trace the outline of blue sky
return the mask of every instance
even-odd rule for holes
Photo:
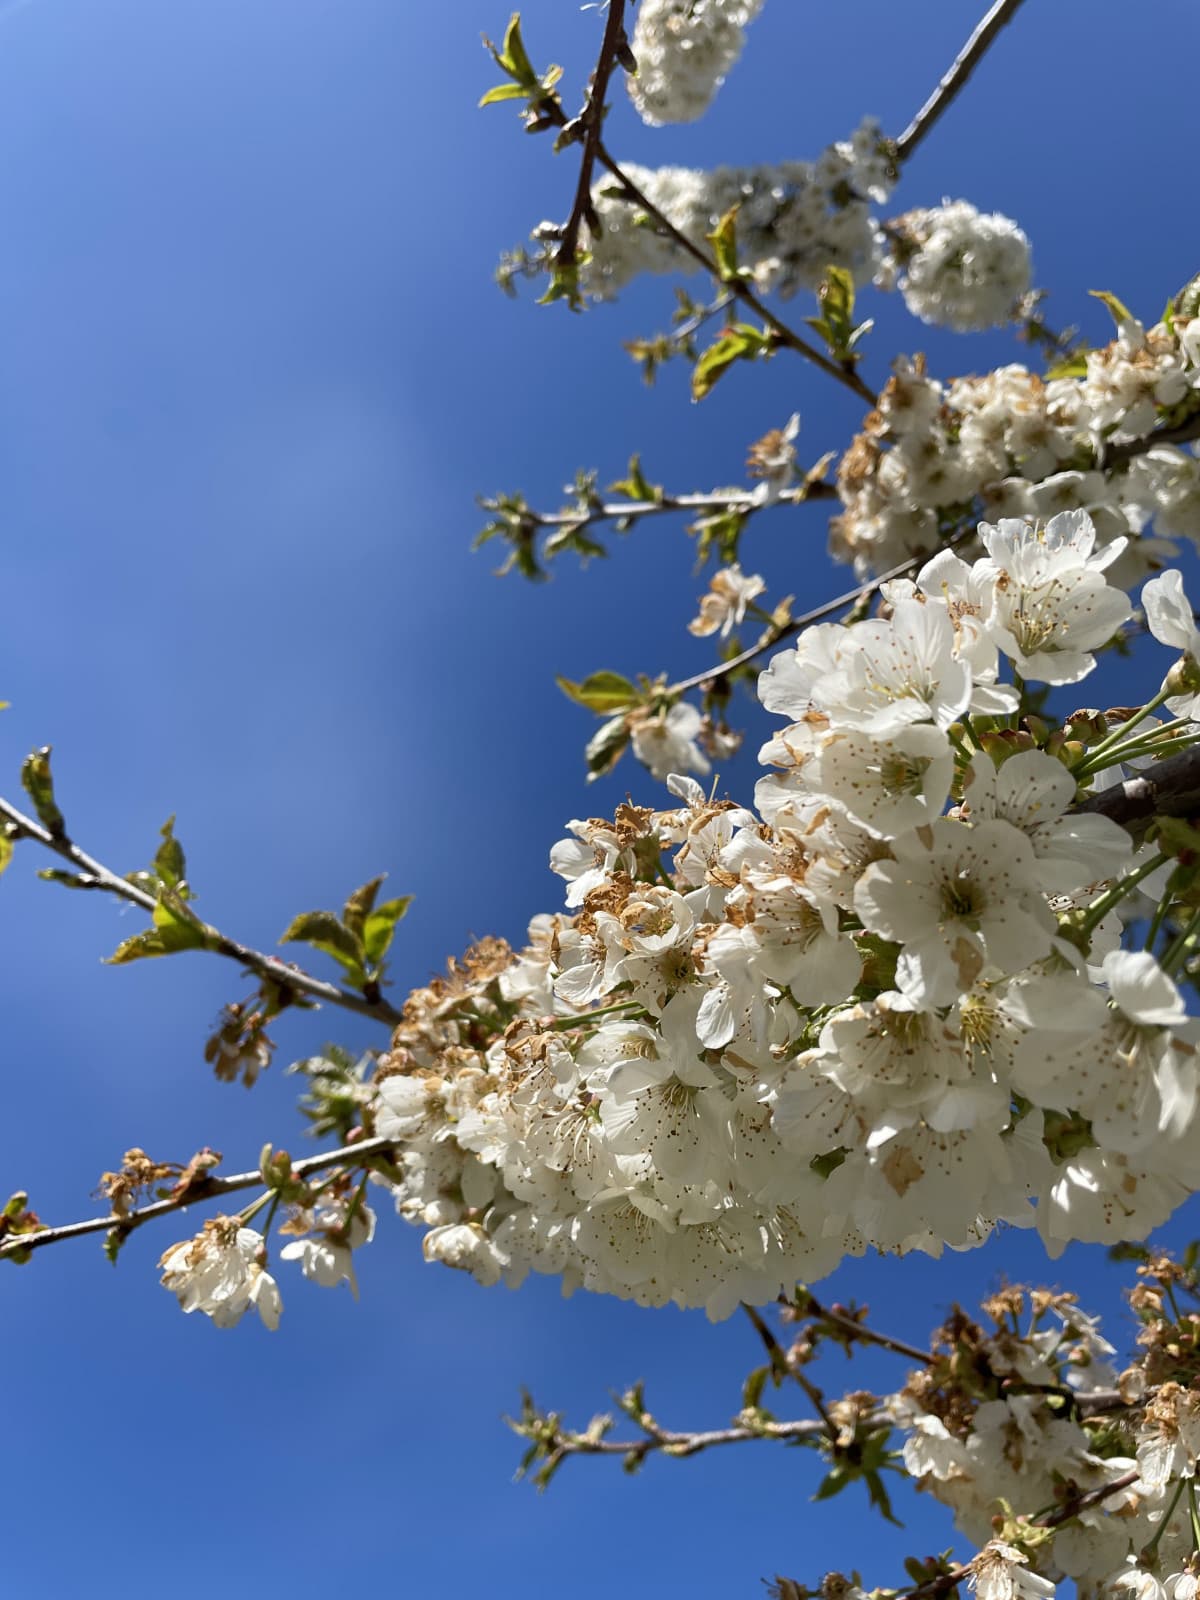
[[[675,371],[645,390],[619,341],[667,325],[670,289],[651,283],[584,318],[502,299],[489,280],[497,254],[569,204],[575,160],[522,133],[510,108],[472,109],[494,76],[477,36],[504,29],[504,4],[356,0],[20,0],[0,9],[0,306],[4,641],[0,670],[7,793],[28,748],[53,742],[61,803],[79,840],[122,871],[148,860],[165,816],[175,811],[204,915],[242,940],[268,948],[297,910],[332,904],[379,869],[417,899],[394,952],[399,993],[485,931],[518,939],[529,916],[559,903],[545,857],[567,818],[663,793],[631,766],[588,793],[581,780],[587,719],[554,689],[555,672],[697,670],[710,655],[683,630],[701,587],[679,526],[647,525],[606,562],[537,590],[491,578],[489,554],[471,556],[476,491],[518,488],[548,506],[579,465],[612,479],[639,447],[651,475],[679,489],[738,481],[747,444],[800,409],[807,458],[846,441],[859,419],[855,401],[787,358],[730,378],[698,409]],[[10,1530],[0,1554],[0,1593],[107,1600],[148,1574],[181,1597],[392,1586],[404,1593],[757,1595],[759,1576],[859,1563],[869,1584],[898,1581],[900,1552],[951,1541],[941,1513],[914,1505],[905,1536],[868,1519],[853,1493],[814,1512],[809,1460],[765,1447],[650,1467],[632,1483],[612,1464],[576,1462],[542,1499],[510,1482],[518,1449],[498,1420],[522,1384],[582,1421],[638,1376],[661,1418],[679,1426],[727,1419],[757,1352],[748,1329],[529,1286],[514,1296],[421,1265],[418,1233],[387,1217],[360,1265],[362,1305],[283,1276],[284,1328],[220,1333],[159,1290],[153,1263],[182,1227],[136,1236],[115,1272],[88,1241],[5,1272]],[[1188,0],[1027,6],[905,175],[896,209],[960,196],[1015,216],[1030,234],[1051,317],[1104,337],[1105,313],[1083,291],[1108,287],[1150,318],[1196,267],[1194,221],[1170,153],[1182,148],[1200,23]],[[53,1221],[88,1213],[95,1179],[132,1143],[176,1159],[209,1142],[241,1169],[267,1140],[302,1147],[290,1080],[274,1069],[252,1094],[213,1082],[200,1051],[218,1008],[247,989],[235,967],[197,956],[109,971],[98,960],[141,924],[136,914],[37,882],[25,848],[1,885],[6,1096],[0,1174]],[[970,31],[977,8],[944,0],[845,0],[838,8],[772,0],[711,115],[694,129],[647,130],[619,103],[608,124],[612,148],[644,163],[808,158],[871,112],[898,133]],[[1087,1283],[1123,1329],[1112,1273],[1086,1254],[1046,1268],[1032,1242],[1011,1236],[965,1258],[851,1264],[827,1290],[870,1300],[881,1323],[920,1339],[955,1297],[970,1302],[1005,1275]],[[841,588],[817,507],[760,520],[743,560],[807,602]],[[871,375],[898,349],[924,349],[946,375],[1021,357],[1002,335],[955,341],[914,324],[891,298],[878,304]],[[559,0],[530,0],[525,33],[537,61],[561,60],[577,93],[598,43],[598,14]],[[326,1015],[279,1025],[281,1065],[332,1037],[357,1048],[378,1038],[367,1025]],[[869,1363],[845,1381],[886,1386],[900,1375]],[[729,764],[730,788],[749,792],[753,756]],[[1117,697],[1136,700],[1152,669],[1133,666]]]

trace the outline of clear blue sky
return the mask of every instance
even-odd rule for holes
[[[502,299],[489,280],[497,253],[567,207],[575,161],[522,134],[510,108],[472,109],[494,76],[477,35],[504,29],[505,0],[13,0],[0,7],[0,433],[5,621],[0,732],[8,793],[27,749],[53,742],[62,803],[78,839],[123,871],[142,863],[174,810],[205,916],[245,941],[268,947],[296,911],[332,903],[379,869],[418,900],[396,943],[400,993],[484,931],[518,938],[529,915],[559,902],[544,860],[567,818],[663,792],[631,766],[589,794],[580,780],[587,719],[558,696],[554,673],[698,669],[709,650],[683,631],[700,588],[679,527],[648,526],[609,562],[537,590],[491,579],[488,556],[470,556],[475,491],[519,487],[545,505],[581,464],[615,478],[633,449],[675,489],[738,481],[747,444],[799,408],[808,459],[849,438],[856,403],[788,359],[728,379],[704,407],[690,407],[678,371],[643,389],[619,341],[666,325],[671,293],[659,282],[585,318]],[[869,1584],[898,1582],[901,1550],[945,1547],[949,1523],[915,1506],[906,1536],[867,1518],[855,1494],[814,1511],[810,1459],[764,1446],[650,1468],[632,1483],[611,1463],[575,1462],[544,1499],[510,1482],[517,1444],[498,1423],[522,1383],[582,1421],[634,1377],[668,1424],[722,1422],[756,1353],[747,1329],[529,1286],[514,1296],[420,1264],[419,1234],[387,1216],[360,1264],[362,1305],[281,1274],[288,1311],[278,1335],[183,1318],[155,1281],[156,1256],[183,1228],[135,1236],[115,1273],[89,1241],[5,1270],[7,1510],[0,1594],[106,1600],[147,1582],[185,1599],[281,1592],[611,1596],[753,1596],[775,1570],[806,1579],[857,1561]],[[1083,290],[1108,287],[1149,317],[1197,267],[1195,216],[1180,179],[1200,24],[1188,0],[1030,2],[906,174],[896,209],[959,196],[1015,216],[1030,234],[1053,318],[1104,336],[1105,315]],[[208,1142],[242,1168],[268,1139],[301,1147],[291,1081],[275,1069],[252,1095],[213,1082],[200,1051],[220,1004],[246,992],[236,968],[198,956],[110,971],[98,959],[139,926],[137,914],[37,882],[25,848],[1,885],[5,1097],[0,1176],[54,1221],[88,1213],[95,1179],[133,1143],[175,1159]],[[952,58],[978,12],[973,3],[770,0],[741,68],[697,129],[651,132],[620,103],[608,126],[613,149],[647,163],[810,157],[872,112],[897,133]],[[871,1300],[882,1323],[921,1338],[951,1300],[1043,1269],[1030,1241],[1012,1236],[968,1257],[853,1264],[828,1289]],[[817,507],[756,525],[744,561],[807,601],[844,584],[825,562],[822,514]],[[896,348],[923,348],[946,374],[1021,357],[1000,335],[954,341],[918,326],[891,299],[880,305],[873,374]],[[561,60],[576,94],[598,43],[599,15],[562,0],[530,0],[525,31],[537,61]],[[282,1060],[372,1033],[326,1015],[278,1026]],[[1123,1328],[1108,1269],[1070,1260],[1047,1275],[1087,1279]],[[753,757],[730,765],[729,785],[749,792]],[[900,1381],[870,1364],[847,1383]]]

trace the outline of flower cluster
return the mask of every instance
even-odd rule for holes
[[[1171,1379],[1156,1382],[1156,1367],[1169,1349],[1174,1367],[1194,1376],[1196,1317],[1189,1314],[1178,1325],[1163,1304],[1177,1267],[1152,1257],[1131,1297],[1143,1321],[1143,1357],[1117,1375],[1110,1361],[1115,1351],[1069,1294],[1006,1288],[984,1307],[996,1326],[990,1335],[959,1311],[941,1331],[930,1367],[911,1376],[904,1390],[886,1403],[892,1421],[907,1433],[902,1463],[919,1487],[953,1509],[958,1529],[985,1548],[971,1565],[976,1593],[1051,1596],[1058,1582],[1071,1578],[1086,1600],[1195,1600],[1200,1561],[1189,1505],[1200,1449],[1200,1390]],[[1057,1515],[1035,1519],[1018,1511],[1057,1506]],[[1006,1526],[1002,1539],[992,1537],[999,1518]]]
[[[682,233],[700,247],[723,215],[736,206],[739,259],[753,270],[757,287],[787,295],[819,285],[832,264],[850,269],[860,281],[869,281],[881,258],[883,240],[869,203],[887,197],[893,176],[877,123],[866,119],[849,140],[832,145],[814,162],[784,162],[777,166],[719,167],[710,171],[673,167],[651,169],[628,163],[623,169],[649,202]],[[593,197],[601,226],[581,282],[588,293],[597,298],[611,298],[639,274],[695,270],[695,263],[656,229],[646,215],[607,180],[597,184]]]
[[[838,465],[837,486],[845,510],[831,523],[831,550],[864,573],[937,548],[966,512],[989,517],[1045,517],[1075,506],[1088,509],[1102,545],[1125,541],[1121,581],[1131,583],[1175,553],[1174,537],[1200,542],[1200,461],[1176,445],[1159,445],[1105,470],[1107,445],[1138,439],[1200,392],[1200,319],[1145,329],[1127,320],[1112,344],[1088,354],[1082,374],[1043,380],[1019,364],[944,383],[928,375],[922,359],[898,359],[876,407]],[[1153,517],[1157,538],[1144,531]]]
[[[896,278],[907,308],[924,322],[964,331],[979,330],[1011,321],[1014,309],[1031,285],[1031,253],[1028,239],[1016,223],[1000,214],[983,214],[966,201],[944,202],[940,207],[910,211],[885,225],[890,252],[876,281],[885,288]]]
[[[632,45],[638,72],[627,79],[630,96],[644,122],[651,125],[692,122],[704,114],[729,70],[737,63],[745,43],[745,27],[758,15],[764,0],[641,0]]]
[[[1038,526],[1011,519],[980,530],[986,553],[970,564],[947,550],[910,580],[885,586],[883,616],[808,629],[760,678],[762,702],[788,722],[764,748],[755,809],[709,798],[692,779],[673,777],[668,810],[622,805],[612,820],[577,820],[550,860],[567,885],[567,915],[539,920],[519,957],[498,943],[480,947],[445,981],[412,997],[376,1084],[373,1131],[402,1143],[399,1210],[427,1227],[426,1256],[515,1284],[531,1269],[648,1304],[703,1305],[713,1317],[829,1272],[847,1252],[960,1249],[980,1243],[999,1222],[1037,1229],[1053,1253],[1070,1240],[1140,1240],[1195,1188],[1199,1029],[1173,976],[1193,946],[1183,937],[1166,953],[1122,947],[1121,909],[1162,861],[1107,818],[1073,811],[1081,782],[1112,782],[1157,739],[1194,738],[1190,725],[1137,720],[1102,732],[1093,753],[1043,724],[1013,727],[1020,699],[1006,672],[1049,685],[1077,684],[1133,609],[1110,575],[1120,552],[1077,510]]]

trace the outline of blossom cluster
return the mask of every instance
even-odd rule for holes
[[[641,0],[632,45],[638,72],[627,79],[630,96],[644,122],[651,125],[692,122],[705,112],[730,69],[738,61],[745,43],[745,28],[759,14],[764,0]]]
[[[845,267],[860,281],[869,281],[882,257],[882,236],[869,202],[885,200],[894,176],[877,123],[868,118],[848,140],[829,146],[815,162],[785,162],[775,166],[721,167],[708,171],[676,167],[647,168],[630,163],[622,167],[647,200],[692,242],[701,247],[722,216],[736,206],[738,255],[761,289],[786,296],[819,286],[831,265]],[[689,271],[695,266],[673,241],[661,235],[639,207],[631,203],[606,179],[592,193],[600,225],[581,283],[594,298],[611,298],[639,274]]]
[[[1176,553],[1175,537],[1200,542],[1200,460],[1179,446],[1163,443],[1106,468],[1108,447],[1139,439],[1164,418],[1200,395],[1200,318],[1146,328],[1129,317],[1109,345],[1087,353],[1080,375],[1041,379],[1021,365],[1006,365],[984,375],[941,382],[928,374],[923,360],[899,358],[874,410],[838,465],[837,489],[845,510],[831,524],[831,550],[864,574],[938,547],[966,509],[991,517],[1047,517],[1070,508],[1087,508],[1102,545],[1122,545],[1121,582],[1132,583]]]
[[[1108,818],[1074,811],[1080,784],[1113,782],[1158,739],[1192,738],[1191,723],[1159,725],[1145,713],[1108,729],[1094,751],[1015,726],[1019,691],[1004,673],[1053,686],[1080,682],[1133,607],[1110,575],[1123,550],[1076,510],[1038,526],[1011,519],[980,530],[986,553],[971,563],[945,550],[910,580],[884,586],[885,615],[810,629],[761,676],[761,700],[788,723],[764,746],[755,808],[712,799],[691,779],[673,776],[671,808],[620,807],[613,819],[576,820],[550,860],[567,885],[566,914],[536,920],[527,950],[485,945],[446,981],[412,997],[377,1080],[372,1130],[401,1144],[398,1208],[426,1228],[426,1256],[515,1284],[531,1269],[648,1304],[704,1306],[713,1317],[830,1272],[846,1254],[973,1247],[1001,1223],[1037,1229],[1053,1253],[1069,1241],[1141,1239],[1195,1189],[1199,1026],[1174,978],[1189,942],[1165,952],[1124,948],[1121,914],[1160,861]],[[1183,590],[1160,578],[1144,602],[1164,642],[1179,651]]]
[[[881,287],[889,287],[896,278],[907,308],[924,322],[963,331],[979,330],[1013,321],[1014,308],[1031,287],[1031,253],[1028,238],[1012,220],[1000,214],[982,214],[966,201],[945,201],[940,207],[913,210],[885,224],[889,250],[875,282]]]
[[[1071,1578],[1084,1600],[1194,1600],[1200,1584],[1200,1553],[1183,1491],[1191,1495],[1200,1449],[1200,1389],[1160,1375],[1170,1365],[1186,1375],[1194,1365],[1195,1316],[1178,1325],[1164,1306],[1163,1287],[1143,1281],[1130,1297],[1143,1320],[1143,1355],[1119,1374],[1113,1367],[1114,1348],[1071,1295],[1007,1288],[985,1307],[997,1325],[990,1335],[960,1312],[942,1329],[931,1367],[912,1375],[903,1391],[886,1402],[890,1419],[906,1433],[902,1463],[919,1487],[953,1509],[959,1531],[985,1549],[971,1566],[992,1593],[1035,1597],[1055,1594],[1055,1584]],[[1058,1519],[1038,1526],[1029,1511],[1058,1506]],[[1142,1277],[1160,1267],[1170,1278],[1174,1266],[1152,1258]],[[1007,1520],[1006,1537],[993,1538],[997,1517]]]

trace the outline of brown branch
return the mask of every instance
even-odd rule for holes
[[[825,602],[778,628],[769,630],[760,641],[727,660],[715,664],[704,671],[670,685],[664,693],[677,696],[698,688],[703,688],[749,663],[763,653],[843,608],[853,609],[869,601],[882,584],[892,579],[913,575],[930,557],[933,552],[927,552],[909,558],[872,579]],[[953,548],[975,535],[974,527],[957,533],[940,548]]]
[[[1194,746],[1153,764],[1131,778],[1089,796],[1072,808],[1077,812],[1106,816],[1136,835],[1156,816],[1185,817],[1200,815],[1200,746]]]
[[[728,281],[728,290],[760,317],[771,330],[779,344],[794,351],[849,389],[874,409],[878,398],[859,376],[852,366],[843,366],[830,359],[801,336],[767,307],[747,281],[740,277]],[[653,218],[661,231],[711,275],[721,281],[721,274],[716,260],[671,222],[665,215],[628,176],[600,141],[597,148],[597,159],[622,185],[628,198]]]
[[[790,1377],[798,1384],[817,1412],[826,1433],[836,1446],[840,1437],[840,1430],[828,1412],[822,1393],[802,1371],[798,1363],[790,1357],[758,1310],[745,1302],[741,1302],[741,1308],[756,1331],[768,1355],[772,1369],[780,1378]]]
[[[683,1432],[661,1429],[647,1416],[645,1424],[648,1430],[644,1437],[633,1439],[590,1438],[586,1435],[558,1430],[546,1441],[550,1453],[561,1455],[618,1455],[640,1459],[658,1451],[677,1457],[691,1456],[711,1447],[757,1440],[791,1440],[812,1438],[825,1432],[824,1424],[814,1418],[780,1422],[765,1420],[752,1426],[733,1425],[728,1428],[693,1432]]]
[[[909,558],[855,588],[825,602],[780,628],[768,631],[759,642],[726,661],[716,663],[706,670],[670,685],[666,693],[678,695],[706,686],[728,675],[807,627],[845,608],[854,609],[867,603],[882,584],[895,578],[913,575],[935,553],[930,551]],[[1200,437],[1200,414],[1199,410],[1196,415],[1169,429],[1160,429],[1115,447],[1102,457],[1103,471],[1115,470],[1159,445],[1183,443]],[[955,532],[940,548],[955,548],[975,535],[976,528],[972,525]],[[1182,815],[1186,812],[1173,812],[1167,814]],[[1090,809],[1102,810],[1098,804]]]
[[[962,90],[999,32],[1013,18],[1022,0],[995,0],[935,89],[896,141],[895,149],[897,162],[907,161]]]
[[[281,959],[260,952],[218,933],[213,943],[204,947],[235,961],[286,991],[298,992],[393,1026],[402,1021],[402,1014],[383,999],[372,1000],[315,977]],[[155,896],[113,872],[88,854],[64,834],[55,834],[0,797],[0,817],[6,818],[17,838],[31,839],[77,868],[83,880],[78,887],[110,893],[152,914],[158,902]]]
[[[654,501],[606,502],[587,511],[564,510],[556,513],[541,513],[534,510],[525,511],[526,521],[535,528],[551,528],[565,526],[583,528],[608,520],[644,517],[676,511],[685,511],[698,513],[732,511],[747,515],[779,505],[798,505],[810,500],[826,501],[838,498],[835,485],[822,481],[782,491],[771,501],[755,502],[753,490],[726,490],[668,495]]]
[[[566,269],[574,267],[577,257],[580,230],[585,220],[593,233],[598,232],[598,223],[591,197],[592,178],[601,138],[608,82],[619,52],[628,47],[624,24],[625,0],[608,0],[608,12],[599,56],[590,82],[585,106],[576,122],[583,133],[584,145],[573,205],[555,256],[556,266]]]
[[[827,1308],[821,1305],[811,1293],[806,1291],[806,1303],[799,1314],[805,1320],[810,1319],[826,1324],[854,1341],[873,1344],[926,1366],[934,1360],[932,1353],[893,1336],[879,1332],[865,1324],[839,1306]],[[785,1305],[791,1306],[791,1301],[783,1301]]]
[[[224,1195],[256,1187],[265,1187],[261,1170],[225,1176],[205,1175],[190,1184],[177,1196],[170,1196],[121,1215],[113,1214],[27,1233],[11,1234],[0,1245],[0,1260],[78,1237],[115,1230],[124,1235],[154,1219]],[[291,1166],[291,1174],[301,1178],[344,1162],[351,1166],[360,1166],[367,1158],[393,1150],[396,1145],[395,1139],[376,1137],[296,1161]]]

